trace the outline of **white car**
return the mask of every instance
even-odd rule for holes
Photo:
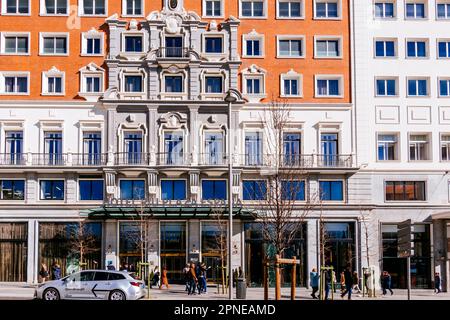
[[[49,300],[72,299],[76,299],[85,300],[89,299],[100,300],[137,300],[146,296],[145,282],[137,279],[125,271],[86,270],[74,273],[59,280],[50,281],[40,284],[36,290],[35,295],[37,299]]]

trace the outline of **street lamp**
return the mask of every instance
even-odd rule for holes
[[[228,163],[229,169],[228,190],[229,188],[228,197],[228,209],[229,213],[228,228],[228,264],[229,286],[229,299],[232,300],[233,298],[233,283],[231,265],[232,267],[232,230],[233,232],[232,223],[233,201],[232,197],[233,193],[232,185],[233,187],[233,176],[232,172],[233,168],[232,157],[232,146],[233,136],[231,116],[232,116],[232,103],[236,102],[237,98],[233,95],[231,90],[229,90],[226,95],[224,99],[228,104]]]

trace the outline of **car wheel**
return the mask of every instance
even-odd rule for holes
[[[126,300],[125,294],[121,291],[119,290],[115,290],[110,293],[109,300]]]
[[[46,300],[60,300],[60,295],[58,291],[54,288],[49,288],[45,290],[43,294],[43,299]]]

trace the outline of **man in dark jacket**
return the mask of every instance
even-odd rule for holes
[[[435,286],[435,293],[440,293],[441,291],[440,286],[441,288],[441,280],[440,276],[438,272],[435,273],[435,278],[434,282]]]
[[[351,296],[353,283],[352,273],[350,269],[350,267],[347,267],[345,271],[344,270],[345,284],[346,289],[341,295],[342,299],[348,292],[348,299],[351,300]]]

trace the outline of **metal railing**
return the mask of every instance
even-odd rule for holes
[[[146,153],[134,152],[123,152],[121,153],[115,153],[114,160],[114,164],[117,165],[148,165],[148,154]]]
[[[9,166],[20,166],[25,165],[25,154],[21,153],[8,153],[4,154],[0,154],[0,165]]]
[[[32,165],[39,166],[62,166],[66,165],[67,159],[67,154],[61,153],[33,153],[32,156]]]
[[[317,166],[320,167],[345,168],[347,168],[352,167],[353,163],[352,155],[326,155],[321,154],[317,155]]]
[[[188,159],[187,154],[186,154],[182,152],[167,152],[163,153],[158,153],[157,156],[157,163],[158,165],[169,166],[173,166],[188,165]]]
[[[227,154],[223,153],[201,153],[199,159],[199,165],[207,165],[212,166],[216,165],[219,166],[223,166],[228,164],[227,158]]]
[[[188,58],[189,56],[189,50],[188,48],[180,47],[162,47],[158,49],[157,53],[157,57],[160,58]]]
[[[73,154],[72,157],[73,165],[76,166],[102,166],[106,165],[107,161],[107,154],[105,153],[93,153],[89,154]]]

